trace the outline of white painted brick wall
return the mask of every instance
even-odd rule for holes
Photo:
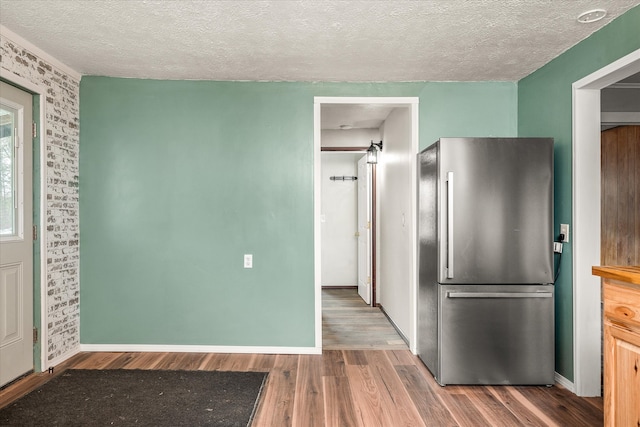
[[[41,231],[46,241],[46,275],[43,279],[43,284],[46,288],[44,305],[47,313],[42,313],[45,322],[47,342],[41,344],[46,350],[46,361],[59,359],[79,348],[79,221],[78,172],[79,158],[79,78],[71,75],[13,40],[3,32],[0,38],[0,76],[10,81],[13,76],[19,76],[46,90],[40,102],[45,108],[45,122],[41,128],[45,149],[46,158],[42,160],[44,173],[46,177],[46,188],[42,189],[45,201],[43,220],[45,229]]]

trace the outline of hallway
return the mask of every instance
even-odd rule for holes
[[[330,289],[324,288],[322,294],[323,350],[407,350],[408,346],[379,307],[369,307],[358,295],[356,289]]]

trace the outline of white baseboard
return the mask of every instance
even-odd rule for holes
[[[407,345],[409,347],[410,347],[410,343],[408,339],[392,318],[387,313],[382,305],[378,305],[381,310],[381,311],[385,316],[392,326]]]
[[[570,391],[575,394],[575,387],[574,383],[569,380],[561,375],[559,373],[555,372],[555,382]]]
[[[50,367],[54,367],[62,363],[82,351],[79,346],[74,348],[74,349],[54,359],[47,361],[45,360],[41,367],[41,372],[47,371]]]
[[[252,346],[223,346],[201,345],[166,345],[144,344],[80,344],[80,351],[85,352],[177,352],[210,353],[265,354],[322,354],[322,348],[314,347],[274,347]]]

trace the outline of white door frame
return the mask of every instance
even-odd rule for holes
[[[640,48],[630,54],[573,83],[573,180],[572,178],[574,244],[573,248],[574,364],[574,392],[580,396],[601,396],[601,308],[600,278],[591,275],[591,266],[600,265],[601,231],[601,219],[600,182],[601,178],[600,135],[601,119],[600,90],[616,82],[640,71]]]
[[[46,316],[47,310],[46,303],[47,299],[46,286],[46,235],[44,227],[44,223],[46,216],[46,186],[47,178],[45,165],[46,163],[46,149],[43,135],[45,131],[46,103],[44,95],[47,89],[22,77],[14,75],[3,77],[4,81],[9,82],[17,86],[39,98],[39,115],[32,118],[37,121],[39,131],[35,140],[37,140],[39,145],[39,165],[34,165],[34,171],[37,167],[40,173],[39,181],[40,189],[39,201],[40,207],[40,222],[32,224],[37,226],[40,251],[40,307],[33,306],[34,314],[39,310],[40,321],[39,325],[34,322],[34,327],[38,327],[38,339],[40,343],[40,367],[43,372],[49,367],[46,355],[47,340]],[[25,230],[25,234],[31,235],[31,231]],[[31,125],[25,124],[26,128],[29,129]],[[34,353],[34,361],[37,356]],[[35,275],[34,277],[34,288],[35,286]],[[32,182],[35,184],[36,180]]]
[[[418,97],[329,97],[315,96],[314,101],[314,234],[314,269],[315,291],[315,348],[317,352],[322,352],[322,308],[321,285],[321,185],[321,108],[322,104],[378,104],[404,106],[410,106],[412,122],[412,154],[417,155],[419,146],[418,135]],[[408,336],[410,343],[410,348],[413,353],[417,353],[416,339],[417,309],[417,212],[417,162],[412,162],[411,170],[412,182],[412,204],[413,220],[411,224],[412,246],[411,250],[412,256],[412,265],[410,290],[410,307],[406,307],[411,311],[411,330]],[[378,229],[372,231],[378,234]]]
[[[372,207],[373,199],[372,188],[372,165],[367,163],[367,153],[365,152],[360,159],[356,162],[357,174],[357,227],[358,238],[357,247],[357,283],[358,293],[367,305],[373,306],[375,301],[373,297],[372,269],[373,265],[372,261],[373,255],[372,251],[373,231],[366,223],[373,224],[372,217],[373,210],[375,206]],[[361,171],[361,161],[364,172]],[[366,210],[366,214],[362,211]],[[366,255],[361,252],[364,251]]]

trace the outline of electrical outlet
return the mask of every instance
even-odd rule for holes
[[[244,257],[244,268],[252,268],[252,254],[245,254]]]
[[[561,240],[564,243],[568,243],[569,241],[569,224],[560,224],[560,234],[563,234],[565,239]]]

